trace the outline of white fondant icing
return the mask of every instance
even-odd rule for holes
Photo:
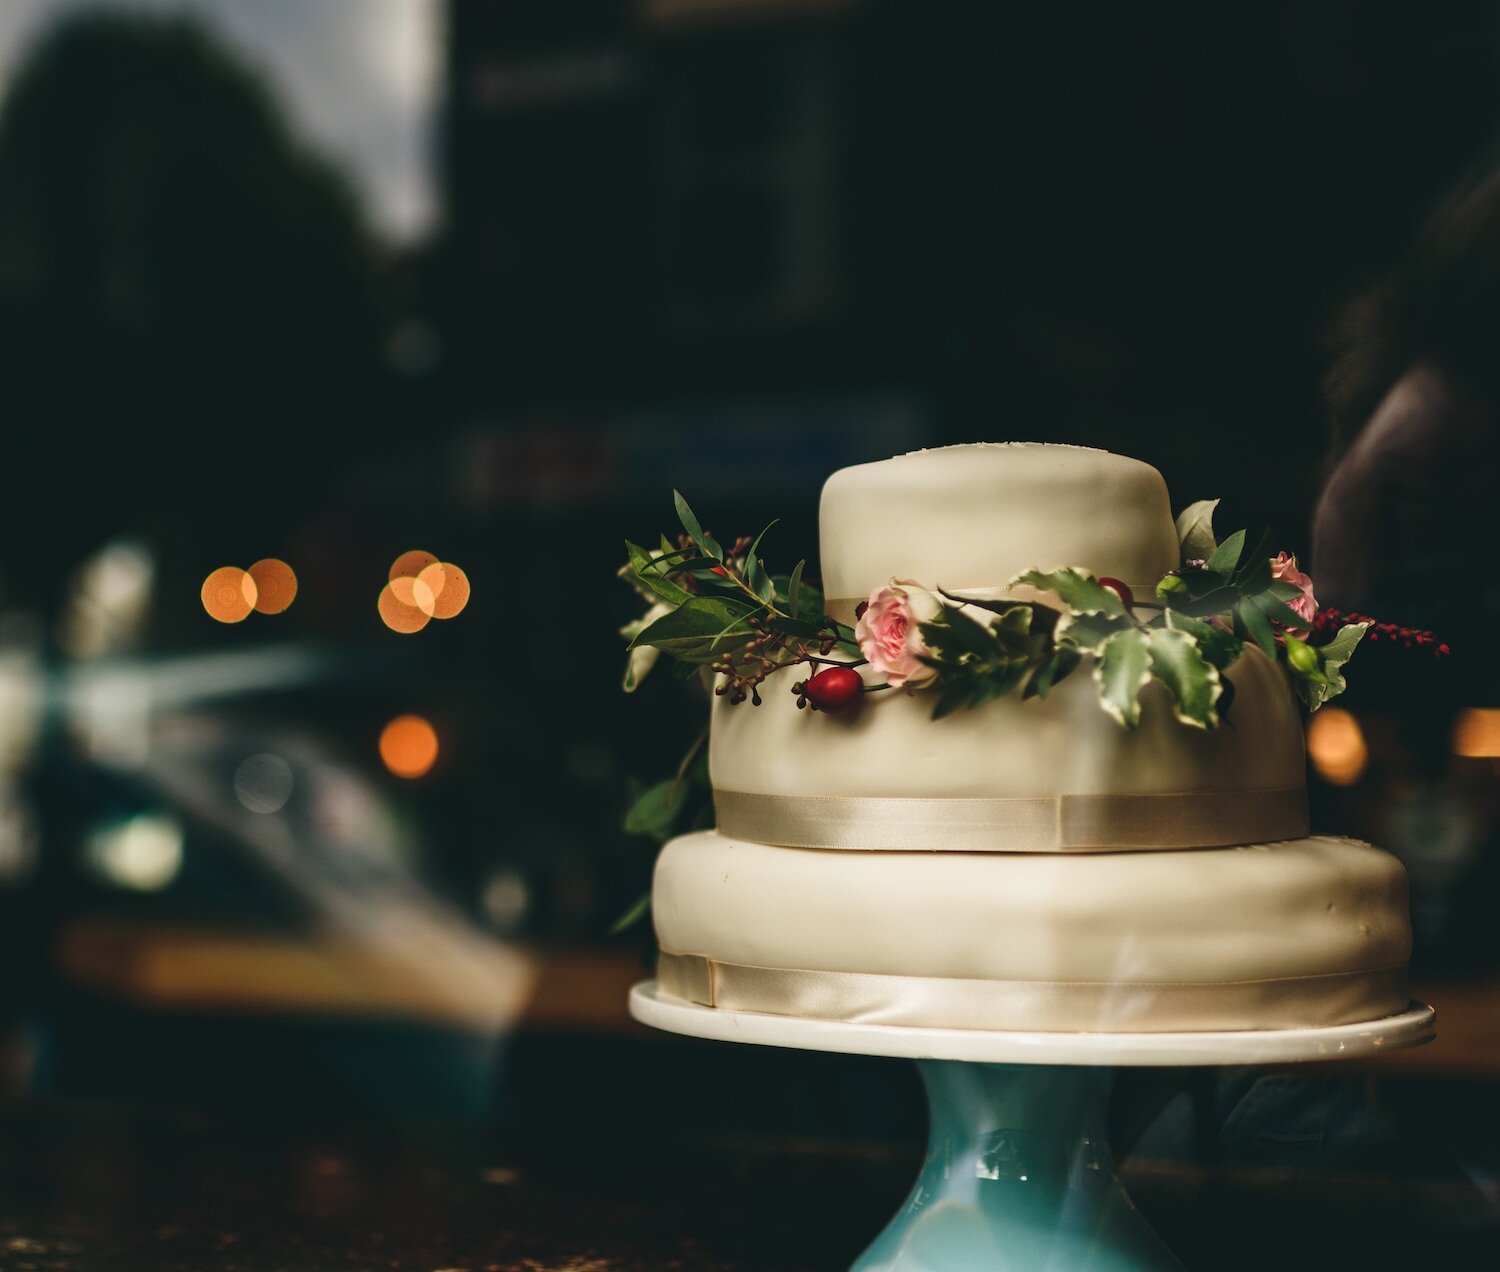
[[[1305,771],[1301,718],[1282,670],[1251,647],[1227,673],[1236,690],[1228,722],[1212,733],[1177,722],[1161,686],[1147,686],[1140,727],[1130,732],[1102,712],[1087,663],[1043,699],[1022,700],[1018,693],[932,721],[933,694],[892,690],[870,697],[852,714],[838,716],[797,709],[790,685],[807,674],[805,667],[774,673],[762,688],[762,705],[714,699],[709,768],[714,785],[734,790],[786,795],[952,797],[1014,797],[1233,790],[1273,790],[1304,785]]]
[[[862,598],[894,576],[954,590],[999,586],[1026,569],[1076,566],[1135,585],[1152,584],[1179,563],[1175,527],[1165,484],[1158,471],[1140,461],[1086,448],[1036,444],[973,444],[922,451],[836,471],[824,486],[820,516],[822,580],[829,599]]]
[[[1231,849],[1098,855],[858,852],[770,847],[703,832],[673,840],[660,854],[653,894],[654,921],[662,950],[757,967],[987,981],[1200,986],[1281,978],[1328,977],[1329,1020],[1371,1018],[1401,1009],[1390,970],[1404,966],[1410,951],[1406,874],[1397,859],[1368,845],[1319,837]],[[1271,1028],[1308,1021],[1307,994],[1299,994],[1297,1022],[1278,1018],[1274,991],[1246,1027]],[[1077,1028],[1074,1017],[1038,1021],[1034,1003],[1025,1028]],[[1154,1027],[1138,996],[1132,998],[1130,1029]],[[1351,976],[1368,976],[1369,994],[1351,996]],[[1168,1027],[1192,1029],[1174,1006]],[[942,1026],[954,1021],[907,1019],[903,1023]],[[1005,1029],[1006,1019],[990,1019],[982,1027]]]

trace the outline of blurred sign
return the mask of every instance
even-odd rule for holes
[[[458,459],[471,502],[482,511],[508,506],[574,505],[622,500],[675,488],[706,494],[727,492],[747,496],[815,492],[834,469],[918,448],[931,440],[932,430],[925,410],[907,397],[874,395],[769,401],[741,400],[594,417],[568,413],[535,415],[509,423],[482,426],[471,434]]]

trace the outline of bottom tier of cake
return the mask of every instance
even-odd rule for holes
[[[712,1007],[814,1018],[920,1027],[1105,1032],[1315,1028],[1382,1018],[1406,1007],[1410,927],[1405,871],[1394,857],[1367,844],[1324,836],[1234,848],[1091,854],[852,851],[772,847],[704,832],[675,839],[661,852],[652,893],[660,956],[658,979],[665,992]]]

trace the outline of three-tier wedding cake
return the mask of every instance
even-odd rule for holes
[[[970,1029],[1128,1032],[1312,1027],[1373,1020],[1404,1009],[1410,938],[1406,878],[1395,858],[1362,842],[1308,834],[1301,714],[1282,665],[1247,638],[1212,684],[1225,718],[1201,728],[1144,669],[1130,689],[1131,728],[1099,708],[1104,676],[1134,675],[1134,650],[1173,684],[1169,655],[1188,639],[1144,633],[1092,658],[1045,693],[1003,693],[934,719],[932,696],[895,677],[856,712],[805,711],[790,687],[807,668],[771,672],[755,705],[716,697],[709,754],[718,828],[673,839],[659,857],[652,898],[662,992],[709,1007],[843,1021]],[[1147,464],[1101,451],[1046,445],[996,443],[924,451],[837,471],[823,489],[820,518],[824,607],[830,618],[852,625],[862,603],[894,580],[920,580],[990,623],[1008,597],[1046,606],[1052,598],[1017,576],[1069,567],[1142,599],[1183,563],[1164,479]]]

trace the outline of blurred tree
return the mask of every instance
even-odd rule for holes
[[[50,600],[62,565],[121,529],[144,530],[170,551],[217,549],[257,553],[327,480],[329,469],[379,432],[386,417],[377,259],[350,188],[337,171],[299,145],[262,80],[194,22],[133,16],[87,15],[62,21],[45,37],[15,79],[0,118],[0,369],[8,405],[0,450],[7,491],[0,508],[8,565],[28,600]]]

